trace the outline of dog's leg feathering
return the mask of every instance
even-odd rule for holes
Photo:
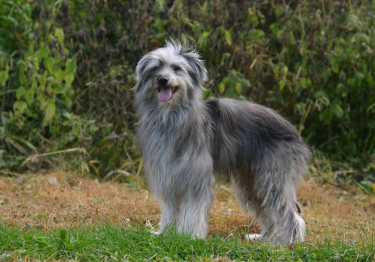
[[[177,222],[177,218],[179,209],[178,210],[178,205],[170,203],[164,203],[162,209],[161,216],[160,227],[158,231],[152,233],[159,235],[162,234],[164,230],[168,228],[175,227]]]
[[[183,209],[180,214],[179,225],[179,231],[184,232],[190,234],[194,237],[203,238],[207,236],[208,226],[208,222],[207,222],[210,209],[213,201],[214,195],[214,179],[211,174],[208,182],[204,183],[198,187],[195,188],[198,190],[191,190],[188,194],[186,203]]]

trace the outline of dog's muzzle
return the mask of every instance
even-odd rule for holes
[[[167,102],[172,98],[174,93],[178,90],[178,87],[176,86],[169,86],[168,84],[169,80],[167,78],[163,77],[162,77],[158,79],[158,85],[159,87],[157,88],[159,93],[158,92],[158,97],[161,102]]]

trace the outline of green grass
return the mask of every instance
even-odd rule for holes
[[[224,238],[218,236],[205,239],[193,239],[188,236],[171,232],[166,235],[159,236],[151,234],[143,226],[131,227],[124,225],[100,225],[92,227],[83,226],[75,229],[59,229],[46,231],[35,228],[26,228],[8,227],[0,223],[0,261],[11,261],[23,258],[55,260],[106,261],[209,261],[218,257],[226,257],[237,261],[375,261],[375,248],[373,235],[361,241],[344,241],[327,239],[320,243],[306,243],[302,245],[298,244],[290,247],[272,245],[265,243],[248,243],[235,236]]]

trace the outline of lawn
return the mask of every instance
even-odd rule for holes
[[[156,229],[159,219],[159,207],[148,191],[137,183],[127,185],[109,182],[105,183],[63,172],[56,172],[42,175],[30,175],[22,177],[0,177],[0,261],[29,260],[37,260],[120,261],[167,261],[171,260],[176,261],[297,261],[375,261],[375,255],[375,202],[374,198],[355,191],[347,192],[330,185],[320,185],[308,180],[302,184],[298,196],[303,208],[303,216],[307,225],[306,243],[287,246],[275,246],[265,243],[249,243],[244,240],[244,234],[259,232],[257,224],[249,228],[252,217],[246,218],[235,202],[228,183],[217,184],[216,198],[210,214],[210,230],[208,239],[192,239],[188,236],[167,231],[159,237],[149,232]]]

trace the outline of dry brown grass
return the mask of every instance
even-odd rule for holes
[[[128,221],[139,224],[145,224],[148,220],[156,228],[160,218],[159,211],[159,206],[146,189],[134,191],[129,190],[123,185],[115,183],[102,183],[86,178],[82,178],[63,172],[58,172],[45,175],[26,176],[25,180],[20,183],[16,183],[16,178],[0,177],[0,220],[9,225],[23,226],[25,222],[32,226],[41,226],[46,229],[51,229],[59,227],[73,227],[84,224],[89,225],[109,222],[113,223]],[[342,239],[359,239],[364,232],[371,236],[374,232],[375,210],[375,198],[362,195],[352,195],[357,192],[348,193],[328,185],[322,186],[310,181],[302,184],[299,193],[299,199],[304,207],[302,216],[305,220],[308,228],[307,242],[322,239],[328,237]],[[210,214],[210,229],[209,233],[215,235],[219,232],[223,237],[233,233],[258,232],[259,228],[256,224],[250,228],[248,226],[252,218],[245,218],[244,214],[238,207],[228,185],[217,185],[216,198]],[[48,177],[56,177],[59,184],[52,184],[48,181]]]

